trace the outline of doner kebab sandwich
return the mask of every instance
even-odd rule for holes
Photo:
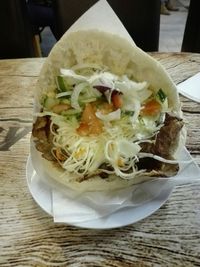
[[[184,143],[185,133],[181,116],[180,103],[176,87],[162,66],[155,60],[136,46],[116,35],[96,30],[79,31],[66,34],[56,45],[45,62],[41,71],[37,85],[36,104],[36,115],[33,126],[32,133],[33,145],[45,171],[50,177],[63,185],[78,191],[112,190],[122,188],[157,177],[168,177],[173,176],[180,170],[176,153]]]

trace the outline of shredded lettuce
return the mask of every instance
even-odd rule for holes
[[[108,71],[105,67],[94,64],[78,64],[69,69],[62,68],[56,80],[57,87],[50,92],[52,100],[52,104],[37,115],[40,116],[51,115],[51,125],[50,129],[53,136],[53,143],[55,148],[58,147],[62,149],[68,157],[65,161],[60,163],[65,170],[69,172],[74,173],[81,177],[93,174],[97,171],[101,170],[101,166],[104,162],[114,169],[112,170],[103,170],[108,173],[113,173],[124,179],[133,179],[135,175],[145,170],[138,171],[136,165],[138,158],[146,156],[151,157],[155,157],[155,155],[140,152],[141,148],[140,143],[148,141],[150,137],[155,136],[158,130],[162,127],[163,121],[163,116],[168,108],[168,104],[167,97],[161,89],[156,94],[151,88],[147,81],[137,82],[128,78],[128,75],[119,76]],[[77,129],[80,125],[82,121],[81,115],[87,103],[91,103],[95,111],[96,118],[100,120],[103,125],[102,132],[98,136],[89,135],[81,136],[77,133]],[[162,107],[160,114],[156,117],[150,116],[141,116],[140,112],[145,102],[153,98],[159,97]],[[69,109],[60,113],[62,114],[56,114],[52,111],[53,100],[57,105],[62,104],[65,99],[70,106]],[[115,91],[118,91],[123,104],[119,108],[118,103],[114,103],[112,97]],[[101,87],[108,88],[104,93],[97,89]],[[44,100],[49,98],[47,94],[42,96]],[[55,132],[53,129],[53,125],[59,126]],[[163,161],[161,157],[156,156],[156,159]]]

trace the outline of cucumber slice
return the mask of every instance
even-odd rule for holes
[[[70,110],[64,111],[60,114],[64,116],[67,115],[65,116],[70,115],[75,115],[80,113],[80,111],[78,110],[72,109],[68,109]]]
[[[44,107],[48,109],[50,109],[54,106],[58,104],[59,104],[60,100],[59,102],[59,99],[51,98],[52,97],[47,97],[44,102]]]
[[[83,103],[88,103],[96,101],[98,99],[94,98],[82,99],[79,98],[80,102]]]
[[[156,95],[161,103],[164,103],[166,98],[167,98],[166,94],[165,94],[161,88],[160,88],[157,93]]]
[[[58,88],[59,91],[64,92],[66,91],[66,86],[65,85],[64,78],[61,76],[57,76],[56,81]]]
[[[60,75],[56,77],[56,82],[59,92],[65,92],[73,89],[74,81],[75,80],[69,77],[67,77],[61,76]]]

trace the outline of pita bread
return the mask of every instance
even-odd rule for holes
[[[96,30],[88,30],[69,33],[66,33],[55,46],[46,60],[41,71],[37,85],[36,99],[35,106],[38,112],[41,108],[39,102],[41,95],[50,88],[55,87],[55,78],[59,73],[60,68],[65,68],[69,69],[76,64],[90,63],[94,63],[99,65],[108,67],[109,71],[118,75],[131,74],[137,82],[147,81],[151,86],[152,90],[158,91],[160,87],[168,97],[168,104],[174,114],[180,117],[182,116],[181,109],[181,105],[176,87],[162,65],[140,49],[126,40],[116,35]],[[76,176],[69,173],[64,173],[62,169],[55,166],[49,161],[42,158],[39,151],[37,152],[48,175],[57,181],[75,190],[82,191],[107,190],[113,190],[129,186],[136,183],[144,181],[150,178],[151,175],[147,174],[135,178],[131,180],[126,180],[111,174],[108,179],[103,179],[97,176],[82,182],[76,182]],[[174,155],[177,149],[183,146],[185,139],[185,131],[182,130],[177,146],[174,151]]]

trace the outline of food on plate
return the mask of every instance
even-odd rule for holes
[[[179,167],[176,151],[181,147],[184,141],[185,135],[178,94],[175,86],[166,72],[160,64],[133,44],[115,35],[99,31],[90,30],[65,34],[52,51],[44,65],[37,84],[36,107],[36,116],[33,126],[32,134],[34,146],[46,172],[55,180],[73,189],[82,191],[99,190],[112,190],[122,188],[155,177],[167,177],[175,175],[178,171]]]

